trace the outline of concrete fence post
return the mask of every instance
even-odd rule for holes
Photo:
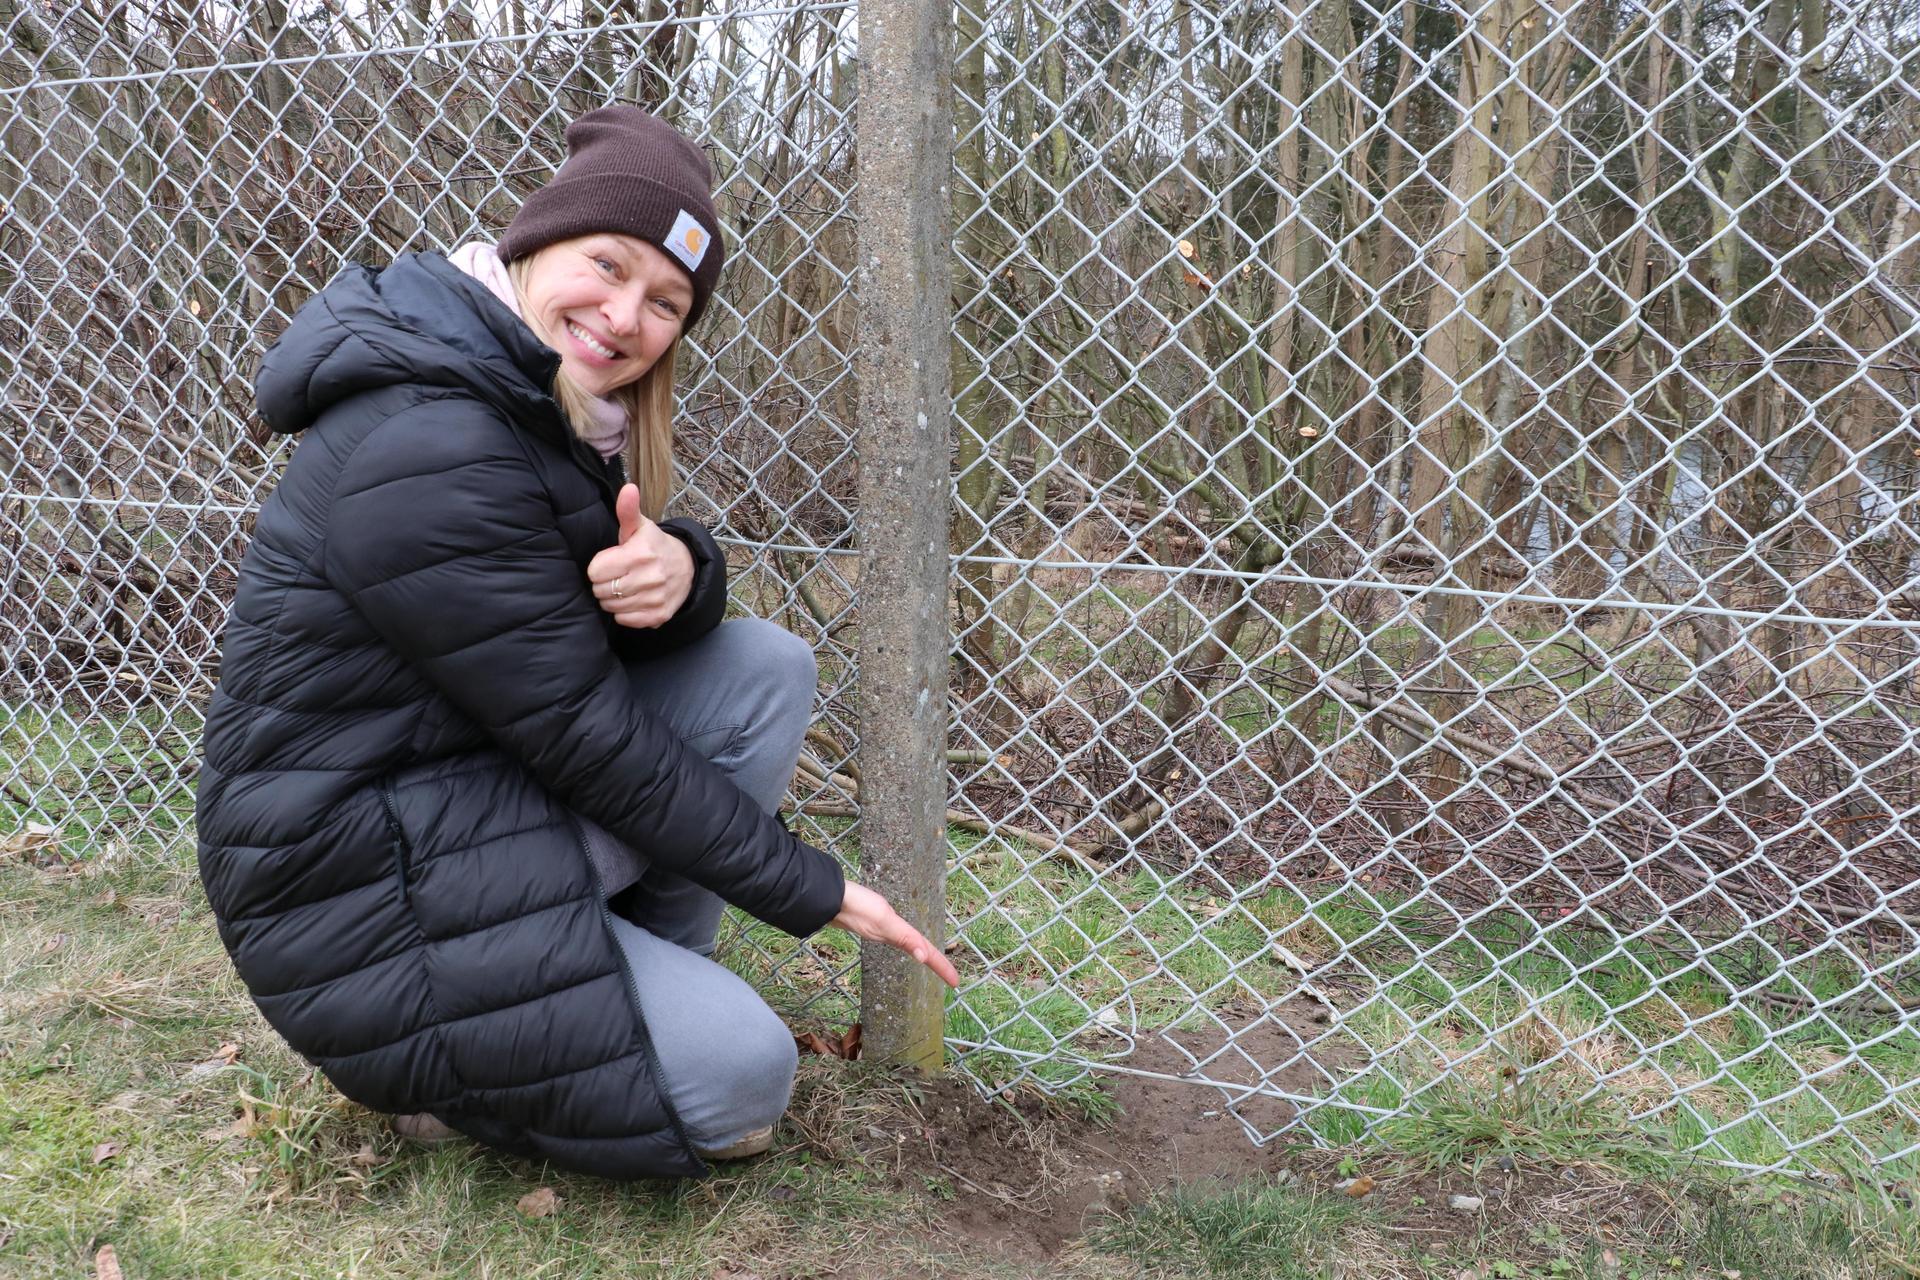
[[[863,0],[859,9],[858,163],[859,495],[860,880],[884,895],[937,946],[944,944],[947,786],[949,427],[952,417],[948,351],[951,333],[949,182],[953,164],[951,17],[948,0]],[[862,947],[861,1010],[865,1054],[932,1072],[942,1065],[944,987],[923,967],[890,948],[867,942]]]

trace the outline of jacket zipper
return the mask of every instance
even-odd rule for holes
[[[404,903],[411,908],[411,889],[407,865],[411,850],[400,823],[390,775],[381,778],[380,792],[387,824],[393,840],[395,861]]]
[[[610,508],[616,503],[618,492],[609,459],[604,459],[586,442],[569,431],[568,436],[568,452],[573,459],[606,496]]]
[[[591,876],[606,938],[620,966],[641,1043],[655,1078],[659,1083],[662,1104],[687,1156],[695,1166],[694,1176],[705,1177],[711,1170],[697,1153],[673,1101],[667,1078],[646,1022],[638,994],[637,983],[612,925],[613,916],[603,891],[603,883],[584,830],[575,815],[568,811],[567,820],[574,832]]]

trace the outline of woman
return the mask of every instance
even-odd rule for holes
[[[387,1113],[412,1137],[463,1133],[504,1150],[615,1178],[705,1173],[704,1161],[764,1151],[789,1095],[795,1062],[791,1034],[746,984],[708,958],[725,901],[800,938],[829,923],[906,950],[955,985],[953,966],[876,893],[844,880],[835,861],[787,832],[773,816],[797,761],[815,682],[812,654],[798,638],[758,618],[724,622],[724,557],[693,521],[652,522],[668,494],[672,365],[680,336],[703,313],[723,258],[706,160],[690,141],[635,107],[593,110],[567,129],[568,160],[520,209],[497,247],[403,256],[384,272],[354,265],[306,303],[264,358],[255,389],[271,429],[304,434],[245,552],[206,728],[197,803],[200,870],[224,943],[266,1020],[352,1099]]]

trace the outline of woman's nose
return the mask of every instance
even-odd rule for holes
[[[611,333],[615,336],[626,336],[638,333],[640,326],[639,318],[644,304],[642,295],[634,292],[621,292],[610,299],[603,310]]]

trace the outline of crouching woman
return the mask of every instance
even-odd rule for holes
[[[709,957],[726,902],[799,938],[830,924],[903,949],[955,984],[953,966],[887,904],[781,825],[774,814],[794,771],[815,688],[813,656],[801,640],[762,619],[725,620],[725,561],[706,530],[690,520],[655,521],[668,495],[674,354],[713,293],[723,254],[707,163],[695,144],[636,107],[593,110],[569,126],[567,162],[517,213],[499,244],[403,256],[383,271],[353,265],[304,305],[263,360],[255,390],[267,425],[302,437],[244,555],[203,740],[197,803],[199,869],[225,945],[265,1019],[343,1092],[417,1137],[458,1131],[501,1150],[612,1178],[702,1174],[706,1160],[763,1151],[790,1092],[796,1059],[789,1031],[748,986]]]

